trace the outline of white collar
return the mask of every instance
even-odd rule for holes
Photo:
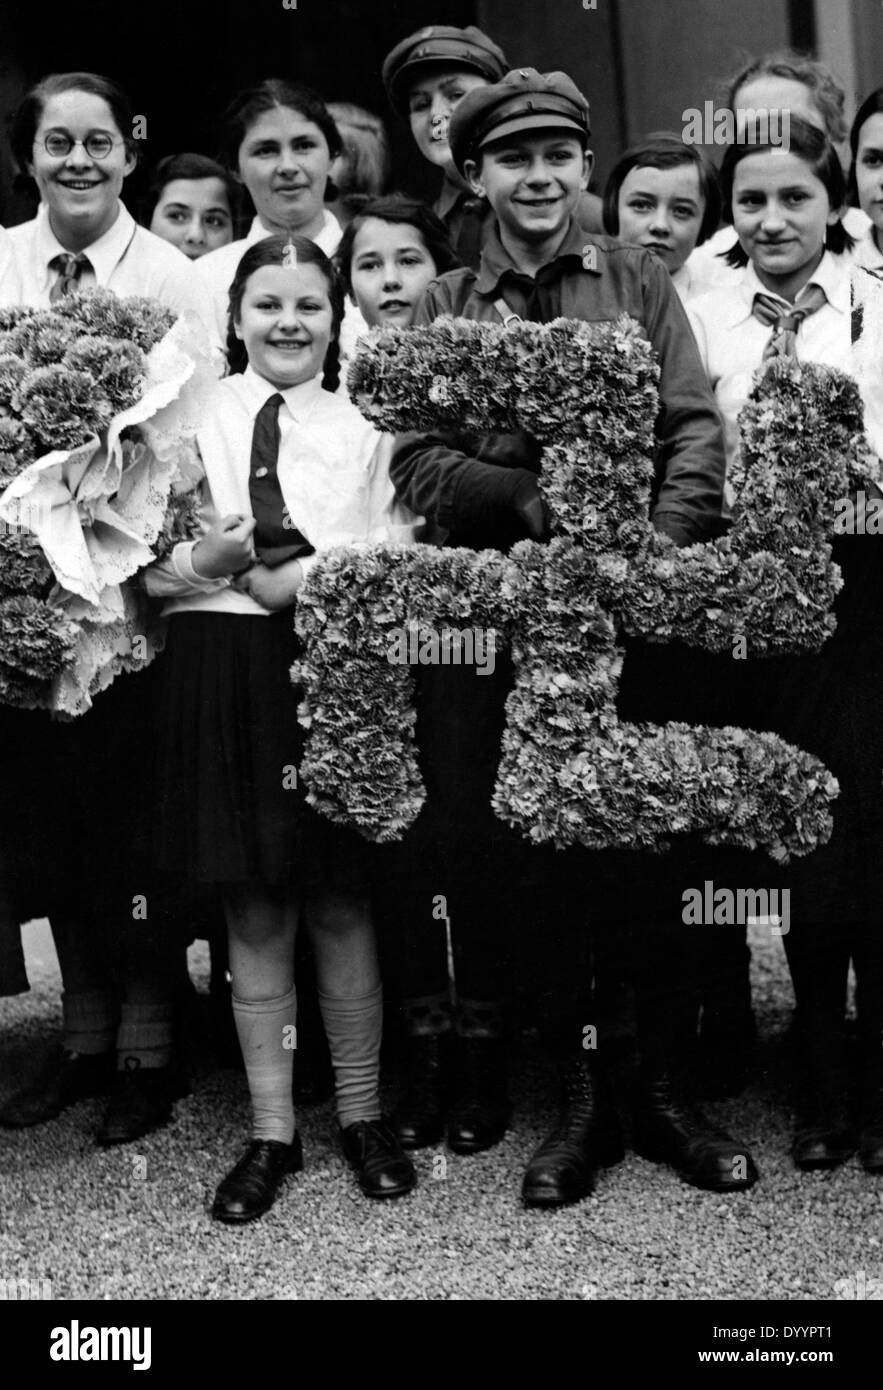
[[[136,231],[135,221],[122,202],[118,202],[118,214],[110,228],[91,244],[83,249],[83,254],[87,256],[99,285],[106,284],[128,247]],[[51,227],[48,209],[42,202],[36,214],[36,248],[40,264],[48,270],[51,261],[60,254],[70,254],[58,240]]]
[[[281,395],[290,414],[296,421],[302,422],[307,419],[321,399],[322,393],[322,371],[311,379],[280,391],[248,365],[241,377],[244,395],[250,414],[254,417],[269,398],[276,393]]]
[[[824,291],[829,305],[838,312],[848,316],[851,308],[850,270],[843,257],[836,257],[826,250],[816,270],[798,295],[797,304],[804,291],[811,285],[817,285]],[[749,263],[743,270],[739,285],[738,302],[729,317],[726,326],[733,328],[751,316],[755,295],[760,294],[771,295],[786,304],[785,300],[763,285],[756,273],[753,264]]]
[[[329,209],[325,208],[323,214],[323,224],[319,233],[312,239],[329,257],[335,252],[342,236],[342,228],[337,218]],[[265,227],[258,216],[255,216],[245,239],[245,244],[250,246],[275,233]]]

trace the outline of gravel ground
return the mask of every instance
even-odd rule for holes
[[[263,1220],[240,1230],[223,1227],[207,1216],[211,1196],[247,1133],[248,1101],[241,1073],[197,1069],[191,1096],[178,1103],[173,1124],[136,1145],[104,1152],[93,1143],[101,1102],[84,1102],[53,1123],[27,1132],[0,1131],[0,1278],[51,1279],[52,1297],[64,1299],[700,1299],[831,1300],[838,1281],[883,1280],[883,1184],[863,1173],[856,1158],[832,1174],[800,1175],[790,1164],[782,1041],[793,1003],[780,943],[756,927],[753,934],[755,999],[761,1034],[757,1082],[739,1100],[705,1107],[710,1115],[750,1145],[762,1177],[753,1191],[726,1198],[689,1188],[672,1172],[628,1153],[625,1162],[601,1175],[596,1194],[576,1206],[548,1213],[524,1210],[518,1196],[523,1164],[548,1127],[550,1072],[528,1038],[517,1068],[514,1126],[500,1147],[470,1159],[438,1149],[417,1154],[419,1189],[388,1206],[363,1199],[339,1153],[330,1103],[300,1113],[307,1165]],[[0,1001],[0,1088],[5,1096],[38,1061],[60,1024],[58,973],[48,931],[42,923],[26,929],[31,994]],[[190,952],[195,979],[206,988],[206,953],[199,946]]]

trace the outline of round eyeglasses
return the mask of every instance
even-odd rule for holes
[[[52,157],[66,157],[77,144],[82,145],[88,156],[96,160],[104,160],[117,145],[124,142],[115,140],[108,134],[98,132],[90,133],[84,141],[75,140],[65,133],[56,131],[47,134],[41,142],[35,140],[35,144],[42,143],[44,150]]]

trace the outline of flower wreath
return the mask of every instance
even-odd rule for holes
[[[740,656],[819,648],[836,626],[830,607],[842,582],[828,540],[837,499],[878,472],[863,436],[861,399],[854,381],[831,369],[779,359],[760,373],[740,419],[743,454],[730,479],[737,497],[733,527],[726,537],[680,550],[648,521],[659,368],[639,325],[624,317],[614,324],[593,325],[567,320],[507,327],[448,318],[420,330],[376,330],[365,338],[350,371],[350,392],[364,415],[385,430],[527,431],[544,444],[540,487],[554,517],[551,543],[520,542],[507,554],[415,546],[366,546],[330,550],[313,568],[298,598],[296,627],[306,647],[291,676],[304,690],[300,719],[309,731],[301,772],[311,804],[332,820],[357,827],[368,840],[398,839],[418,814],[426,796],[417,762],[412,670],[389,660],[391,633],[400,628],[482,627],[510,646],[515,671],[493,804],[495,812],[534,842],[662,849],[672,833],[697,832],[708,842],[762,848],[782,862],[829,839],[837,782],[820,761],[770,733],[672,723],[661,726],[621,723],[614,708],[622,659],[616,629],[657,641],[675,640]]]

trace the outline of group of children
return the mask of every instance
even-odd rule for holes
[[[727,468],[739,446],[737,420],[757,370],[772,351],[851,370],[851,277],[883,265],[883,88],[864,101],[850,133],[852,210],[835,142],[844,137],[843,95],[822,65],[787,54],[751,64],[732,83],[730,109],[789,111],[790,144],[777,148],[756,128],[726,150],[719,177],[696,147],[660,132],[625,153],[594,197],[589,102],[566,74],[511,68],[500,48],[478,30],[433,26],[402,40],[383,65],[387,96],[443,179],[435,209],[383,188],[389,156],[378,120],[275,78],[242,93],[228,110],[222,163],[185,153],[158,165],[139,227],[119,199],[136,157],[126,97],[107,79],[83,72],[52,76],[33,89],[14,119],[14,153],[41,193],[37,218],[9,231],[0,265],[0,301],[47,305],[74,287],[146,294],[201,318],[226,367],[197,439],[205,472],[199,536],[147,570],[144,583],[169,620],[166,650],[149,670],[120,678],[75,725],[57,726],[40,714],[3,711],[3,739],[61,767],[39,810],[66,848],[64,866],[29,885],[1,884],[6,938],[24,916],[49,912],[63,977],[64,1046],[45,1071],[0,1105],[0,1124],[12,1128],[49,1121],[80,1098],[112,1091],[99,1142],[126,1143],[165,1123],[186,1085],[173,1056],[174,939],[194,934],[187,892],[216,894],[227,926],[232,1007],[253,1106],[253,1140],[215,1192],[213,1216],[234,1225],[260,1217],[303,1160],[291,1092],[297,1040],[296,937],[302,920],[311,943],[344,1152],[367,1196],[396,1197],[415,1186],[411,1151],[442,1140],[465,1155],[496,1145],[508,1127],[507,1043],[518,1017],[536,1023],[561,1080],[561,1116],[526,1168],[521,1195],[534,1207],[574,1202],[592,1192],[598,1168],[622,1157],[624,1133],[603,1050],[633,999],[639,1064],[631,1096],[633,1145],[697,1186],[730,1193],[758,1180],[747,1146],[710,1124],[691,1095],[699,1026],[707,1078],[726,1094],[744,1084],[752,1027],[744,932],[701,944],[680,917],[686,863],[711,877],[702,847],[675,848],[664,872],[635,853],[601,855],[528,846],[490,811],[512,666],[504,659],[481,681],[468,666],[417,671],[418,743],[428,801],[400,844],[373,848],[310,811],[294,778],[303,738],[288,672],[298,652],[292,613],[315,554],[335,545],[394,540],[501,549],[551,533],[538,482],[540,449],[528,436],[377,434],[347,399],[340,371],[366,327],[426,325],[442,314],[486,321],[610,320],[626,312],[641,324],[661,364],[652,523],[681,547],[717,536],[728,526]],[[844,538],[838,636],[821,655],[769,663],[768,709],[734,707],[724,664],[703,666],[708,721],[775,728],[825,759],[842,784],[833,842],[793,873],[798,905],[785,944],[796,991],[799,1072],[794,1158],[800,1168],[832,1168],[858,1149],[867,1172],[883,1171],[883,940],[870,915],[881,836],[883,741],[874,703],[883,657],[872,623],[879,565],[866,538]],[[682,665],[627,643],[621,712],[655,722],[688,717]],[[379,959],[402,1027],[400,1099],[387,1120],[378,1100],[383,1000]],[[136,737],[154,749],[147,784],[120,809],[119,767]],[[68,875],[80,852],[121,839],[132,849],[90,885]],[[858,972],[858,1065],[848,1062],[844,1014],[850,959]],[[431,906],[442,893],[454,928],[456,992]],[[20,859],[35,853],[10,807],[2,831]],[[131,893],[154,886],[152,925],[130,920]],[[587,1024],[606,1019],[598,1051],[585,1046]],[[243,189],[255,216],[239,238]],[[742,861],[738,873],[767,876],[763,865]],[[71,828],[68,782],[82,812]]]

